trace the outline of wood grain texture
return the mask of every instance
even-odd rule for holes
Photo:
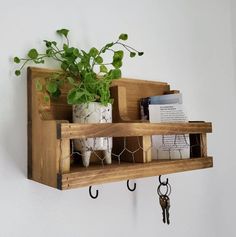
[[[166,83],[149,81],[142,80],[126,79],[120,79],[122,80],[117,80],[113,82],[111,89],[111,95],[114,100],[113,109],[113,115],[114,119],[113,122],[123,122],[136,121],[141,119],[140,112],[140,99],[151,96],[167,94],[170,90],[170,86]]]
[[[122,78],[123,79],[116,80],[112,83],[111,94],[114,99],[113,110],[113,122],[140,122],[139,107],[139,99],[148,96],[165,94],[169,92],[172,93],[174,92],[169,91],[169,84],[162,82],[155,82],[146,80],[142,80]],[[65,119],[72,122],[72,110],[71,106],[66,103],[66,95],[70,87],[66,86],[62,89],[62,93],[59,99],[55,100],[51,100],[50,102],[46,103],[43,97],[44,97],[42,93],[37,92],[38,105],[39,105],[38,109],[41,120],[58,120]],[[45,78],[49,77],[51,73],[60,72],[60,70],[54,70],[41,68],[37,68],[31,67],[29,69],[32,80],[39,80],[43,85],[45,82]],[[139,162],[145,162],[150,160],[150,155],[147,157],[145,157],[145,153],[138,152],[138,158]],[[140,137],[141,142],[146,150],[152,145],[147,142],[151,139],[146,139],[142,141],[143,137]],[[132,149],[135,144],[136,138],[128,138],[128,148]]]
[[[59,171],[59,155],[61,151],[60,144],[60,140],[57,139],[55,135],[56,129],[56,121],[51,120],[53,121],[43,121],[42,124],[41,131],[36,131],[37,134],[41,133],[41,140],[35,140],[38,138],[34,138],[35,144],[34,142],[34,146],[38,146],[37,153],[34,154],[34,162],[36,158],[40,160],[40,167],[39,171],[40,179],[41,183],[46,184],[50,186],[55,187],[57,186],[57,181],[55,176],[56,176]]]
[[[108,136],[117,137],[147,136],[148,135],[165,135],[182,134],[186,134],[211,133],[212,127],[210,122],[203,123],[141,123],[143,124],[137,123],[118,123],[96,124],[74,124],[70,123],[62,124],[58,127],[57,134],[58,138],[66,139],[70,139],[92,137],[104,137]]]
[[[35,82],[39,79],[43,84],[45,80],[55,70],[35,68],[29,68],[27,88],[28,92],[28,177],[38,182],[61,189],[67,189],[123,180],[139,178],[184,171],[212,167],[213,163],[211,157],[207,157],[206,134],[212,131],[211,123],[198,122],[190,123],[153,124],[147,123],[140,123],[139,118],[139,98],[155,95],[170,93],[176,93],[176,91],[171,91],[167,83],[138,80],[123,79],[115,81],[111,90],[113,96],[119,100],[113,104],[114,118],[114,124],[71,124],[72,112],[72,107],[66,103],[66,95],[68,87],[63,88],[62,92],[62,96],[58,101],[52,100],[48,103],[43,100],[43,96],[40,92],[36,91]],[[137,137],[141,146],[148,148],[150,143],[150,136],[154,134],[185,134],[190,133],[199,136],[200,144],[198,150],[199,156],[206,157],[182,160],[154,161],[148,163],[129,163],[125,162],[120,165],[113,164],[108,166],[104,166],[92,164],[88,169],[83,167],[70,164],[70,139],[90,137],[103,137],[110,136],[120,139],[120,137],[127,137],[128,144],[128,148],[135,149],[134,141],[137,145]],[[151,161],[151,152],[145,155],[143,151],[139,151],[137,160],[140,162],[146,162]]]
[[[58,188],[63,190],[87,186],[104,183],[114,182],[121,181],[129,179],[135,179],[153,176],[157,176],[167,174],[192,170],[208,168],[213,166],[212,157],[208,157],[206,158],[199,158],[179,160],[163,161],[153,161],[150,163],[140,164],[142,163],[129,164],[131,163],[124,163],[119,165],[103,166],[97,166],[86,168],[76,168],[72,169],[70,173],[61,175],[58,176]]]
[[[63,148],[65,145],[66,141],[61,141],[56,137],[57,131],[57,122],[62,122],[66,124],[67,120],[47,120],[42,119],[41,112],[50,110],[50,104],[46,104],[42,98],[42,94],[36,90],[35,84],[37,79],[41,78],[41,73],[39,77],[37,70],[33,72],[29,67],[28,72],[27,86],[28,94],[28,178],[32,179],[36,181],[53,187],[57,187],[57,172],[58,174],[61,166],[60,161],[61,151],[63,151],[64,155],[68,155],[69,151],[69,143],[67,142],[68,149]],[[69,171],[68,166],[67,169],[63,168],[65,171]],[[45,77],[47,74],[45,72]],[[64,167],[67,166],[63,164]]]
[[[65,173],[70,171],[70,165],[71,161],[70,158],[71,154],[70,147],[70,140],[68,139],[60,139],[59,141],[58,139],[59,145],[59,150],[57,155],[59,159],[59,172],[61,173]],[[60,125],[60,121],[57,121],[57,127],[59,123]]]
[[[67,93],[70,87],[66,86],[62,87],[61,96],[56,100],[50,99],[50,101],[49,102],[45,102],[43,94],[35,89],[35,84],[33,88],[31,85],[31,89],[34,94],[36,100],[34,105],[34,108],[37,103],[37,112],[42,120],[67,120],[72,121],[72,106],[67,104]],[[29,67],[28,70],[28,83],[30,83],[30,80],[34,85],[37,80],[39,80],[43,85],[45,82],[46,78],[47,78],[54,72],[59,72],[58,70],[54,70],[39,68]],[[28,90],[28,94],[30,93]]]
[[[140,122],[144,122],[140,120],[140,99],[150,96],[162,95],[163,94],[177,93],[177,91],[170,91],[170,87],[167,83],[139,80],[122,79],[122,81],[118,80],[113,82],[111,89],[111,94],[114,100],[113,107],[113,122],[131,123]],[[141,145],[143,149],[138,150],[134,157],[128,152],[124,152],[122,156],[122,160],[131,162],[135,159],[136,162],[141,162],[143,163],[152,161],[151,154],[151,149],[149,149],[151,146],[151,136],[141,136],[139,137],[130,137],[126,138],[126,145],[127,149],[132,151],[138,148],[137,145],[137,139],[139,140],[139,144]],[[120,141],[122,145],[122,138],[115,139],[117,143],[114,148],[117,150],[118,148],[123,149],[120,143]]]
[[[112,87],[120,87],[119,96],[119,103],[123,103],[122,109],[118,111],[115,105],[113,105],[113,111],[123,114],[124,104],[127,110],[128,107],[127,113],[127,117],[122,117],[125,119],[132,120],[136,120],[140,119],[139,112],[139,102],[140,98],[149,96],[154,95],[158,95],[166,93],[169,91],[169,84],[162,82],[156,82],[144,80],[121,78],[123,79],[116,80],[112,83]],[[70,88],[69,86],[62,87],[62,93],[59,99],[55,100],[51,100],[50,103],[45,103],[45,102],[39,92],[37,94],[40,106],[38,108],[40,115],[44,120],[48,119],[61,120],[67,120],[72,121],[72,106],[68,105],[66,101],[67,93]],[[45,79],[49,77],[51,73],[60,72],[60,70],[47,69],[43,68],[29,67],[28,70],[28,77],[34,80],[39,80],[43,83],[45,83]],[[117,116],[114,116],[114,122],[120,121],[117,113]],[[112,99],[113,97],[116,101],[116,97],[113,93],[113,89],[111,89]]]
[[[207,135],[206,133],[202,133],[201,135],[200,133],[200,141],[201,155],[202,157],[206,157],[207,155]]]

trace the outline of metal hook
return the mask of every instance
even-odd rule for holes
[[[98,190],[96,190],[96,193],[94,197],[92,194],[92,190],[91,192],[92,186],[89,186],[89,194],[92,199],[96,199],[98,196]]]
[[[168,177],[165,182],[162,182],[161,179],[161,174],[159,177],[159,183],[162,185],[168,185]]]
[[[132,190],[129,186],[129,180],[127,180],[127,186],[128,190],[132,192],[135,191],[136,187],[136,183],[134,183],[134,186]]]

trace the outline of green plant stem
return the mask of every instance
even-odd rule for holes
[[[120,42],[117,42],[117,44],[119,44],[122,45],[124,48],[126,48],[129,52],[133,52],[131,50],[135,51],[136,52],[139,53],[140,52],[132,47],[127,45]],[[130,49],[131,49],[131,50]]]
[[[19,71],[15,70],[15,74],[18,76],[27,63],[31,62],[35,64],[44,63],[49,59],[51,59],[59,64],[63,72],[56,72],[46,78],[46,83],[38,84],[38,86],[47,98],[49,94],[53,98],[59,97],[64,84],[69,83],[71,88],[68,93],[67,100],[69,104],[75,104],[86,103],[94,101],[97,101],[105,105],[111,102],[109,87],[114,79],[118,79],[121,75],[121,69],[124,51],[130,52],[130,58],[135,56],[136,51],[140,57],[142,53],[122,42],[128,39],[128,34],[121,34],[116,41],[108,43],[99,50],[93,47],[88,53],[81,49],[74,47],[70,47],[69,37],[67,37],[69,30],[65,29],[57,30],[57,33],[64,38],[63,44],[59,44],[58,42],[45,40],[46,46],[45,50],[41,54],[35,49],[33,48],[29,50],[26,58],[15,57],[13,62],[23,64],[19,67]],[[113,58],[104,64],[102,56],[106,57],[106,53],[110,57],[113,53]],[[96,67],[100,65],[100,69]]]
[[[19,70],[21,71],[24,67],[31,59],[22,59],[20,60],[25,60],[25,61],[22,65]]]
[[[67,36],[66,36],[65,37],[67,42],[68,48],[70,43],[69,42],[69,40]]]

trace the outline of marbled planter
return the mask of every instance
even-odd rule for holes
[[[96,102],[92,102],[87,104],[83,104],[73,105],[73,122],[76,123],[112,123],[112,106],[113,105],[109,104],[105,106],[100,103]],[[112,137],[103,137],[101,138],[93,138],[79,139],[75,139],[74,142],[75,149],[81,152],[82,156],[83,164],[87,168],[89,165],[91,153],[93,151],[100,150],[104,151],[105,160],[107,164],[111,164]]]

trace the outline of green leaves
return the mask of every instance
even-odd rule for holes
[[[88,82],[88,83],[92,82],[90,81],[93,80],[93,75],[90,71],[89,73],[86,73],[85,76],[84,80]]]
[[[46,50],[46,54],[48,57],[52,57],[53,55],[53,49],[48,49]]]
[[[53,46],[57,46],[57,42],[53,41],[44,40],[46,47],[48,47],[48,48]]]
[[[115,51],[113,56],[113,60],[122,60],[124,55],[124,52],[121,50],[117,51]]]
[[[67,44],[63,44],[63,48],[64,54],[65,52],[69,47]]]
[[[119,39],[122,40],[126,41],[128,39],[128,35],[123,33],[121,35],[120,33]]]
[[[76,57],[78,57],[80,54],[78,49],[77,48],[73,48],[73,55]]]
[[[67,99],[68,104],[76,104],[77,101],[80,96],[80,94],[75,90],[70,90],[68,94]]]
[[[85,89],[81,87],[77,87],[79,88],[74,88],[69,91],[68,93],[67,100],[68,104],[78,104],[91,102],[95,100],[95,97]]]
[[[53,93],[55,93],[57,91],[58,87],[56,82],[52,81],[50,81],[46,86],[47,91],[52,94]]]
[[[100,52],[94,47],[90,49],[89,54],[90,56],[95,58],[98,54]]]
[[[37,59],[38,55],[38,54],[37,50],[33,48],[34,49],[29,50],[28,54],[27,55],[30,59],[35,60],[33,59]]]
[[[59,97],[61,95],[61,91],[60,88],[62,85],[63,84],[61,80],[60,82],[60,79],[53,79],[53,77],[51,77],[49,82],[48,80],[46,83],[46,90],[50,95],[51,98],[55,98],[55,99]],[[58,74],[57,73],[56,78],[58,78]]]
[[[136,53],[134,52],[130,52],[130,56],[131,58],[136,56]]]
[[[115,68],[121,68],[122,66],[122,61],[120,60],[115,60],[117,61],[113,61],[112,64],[114,67]]]
[[[143,52],[137,52],[139,51],[134,52],[133,53],[131,50],[130,55],[131,58],[136,56],[136,52],[138,53],[138,56],[141,56],[145,53]]]
[[[52,45],[52,43],[50,41],[44,40],[46,47],[51,47]]]
[[[18,76],[22,73],[21,72],[20,70],[15,70],[15,75]]]
[[[117,79],[121,78],[121,70],[119,69],[113,69],[115,70],[111,70],[111,76],[113,79]]]
[[[101,56],[97,56],[95,59],[95,62],[98,64],[102,64],[103,62],[103,58]]]
[[[67,70],[69,66],[68,62],[67,61],[63,61],[61,64],[61,69],[65,71],[67,71]]]
[[[103,53],[107,52],[105,51],[112,47],[115,43],[112,42],[107,44],[101,49],[102,54]]]
[[[120,68],[122,65],[122,61],[124,54],[125,53],[121,50],[117,51],[115,51],[113,56],[113,60],[112,65],[116,68]]]
[[[115,44],[112,42],[107,44],[106,43],[105,48],[109,48],[113,46]]]
[[[43,86],[39,80],[36,80],[36,90],[38,91],[42,91],[43,90]]]
[[[60,88],[59,90],[58,88],[55,92],[50,94],[51,97],[57,99],[61,94]]]
[[[69,31],[68,29],[63,29],[65,28],[55,31],[59,34],[59,35],[64,36],[67,38]]]
[[[19,64],[21,61],[19,57],[14,57],[13,61],[15,61],[13,62]],[[15,70],[15,72],[14,72],[16,76],[20,76],[21,75],[21,71],[19,70]]]
[[[105,73],[109,72],[108,71],[107,67],[105,65],[101,65],[100,68],[100,72]]]
[[[50,97],[53,98],[59,97],[64,84],[67,84],[71,89],[68,94],[67,99],[69,104],[86,103],[93,101],[97,101],[105,105],[111,101],[109,88],[113,80],[120,78],[122,73],[120,69],[122,66],[125,50],[129,54],[130,58],[143,55],[143,53],[131,47],[124,42],[128,39],[128,34],[123,33],[119,35],[118,39],[112,42],[107,43],[101,48],[92,47],[88,50],[83,50],[78,47],[71,47],[68,40],[69,30],[64,28],[62,28],[56,31],[58,35],[66,38],[65,42],[61,43],[51,40],[44,40],[44,52],[38,52],[37,49],[33,48],[28,51],[26,58],[16,57],[13,58],[14,63],[19,64],[19,69],[14,71],[17,76],[19,76],[26,65],[31,62],[35,64],[44,63],[49,59],[58,63],[62,71],[58,73],[53,73],[46,79],[46,83],[41,83],[40,81],[36,81],[36,90],[42,92],[45,96],[45,100],[49,101]]]
[[[18,57],[14,57],[14,62],[18,64],[20,63],[20,59]]]
[[[75,80],[71,77],[68,77],[66,78],[71,85],[74,85],[75,84]]]

